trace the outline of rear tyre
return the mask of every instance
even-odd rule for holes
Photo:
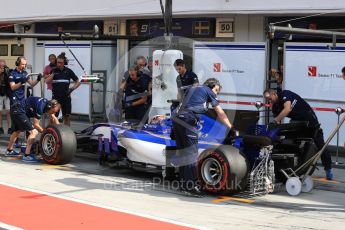
[[[59,124],[61,125],[51,125],[46,128],[42,134],[40,141],[40,152],[43,159],[46,163],[55,165],[60,164],[66,164],[70,162],[73,158],[77,148],[77,143],[75,135],[71,128],[65,125]]]
[[[228,146],[224,145],[214,149],[205,150],[199,157],[198,163],[197,167],[198,179],[204,191],[211,193],[224,194],[232,194],[240,191],[245,189],[247,180],[248,169],[248,165],[246,157],[240,153],[238,149],[237,149],[232,146]]]

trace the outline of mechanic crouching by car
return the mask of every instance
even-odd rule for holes
[[[147,99],[149,95],[149,88],[150,80],[145,75],[141,74],[137,66],[129,67],[129,77],[125,80],[120,87],[125,93],[124,103],[125,115],[125,119],[134,123],[144,123],[148,120],[147,111]]]
[[[188,90],[187,94],[184,97],[180,105],[172,115],[173,136],[176,142],[178,164],[174,166],[179,166],[179,174],[181,182],[180,188],[189,192],[199,194],[202,192],[197,182],[197,170],[196,165],[198,157],[198,132],[196,128],[200,118],[200,115],[207,112],[207,104],[210,103],[215,111],[219,119],[227,128],[231,129],[232,125],[223,110],[220,106],[218,101],[217,96],[221,88],[220,82],[214,78],[207,79],[203,85],[198,86],[194,86]]]
[[[59,111],[61,105],[55,100],[48,101],[47,99],[38,97],[29,97],[22,102],[15,105],[12,109],[12,114],[13,132],[8,143],[7,152],[13,152],[13,146],[20,133],[26,130],[29,134],[27,138],[27,143],[25,152],[22,160],[26,162],[38,162],[34,155],[30,153],[32,145],[33,144],[38,133],[42,133],[43,129],[40,125],[39,121],[44,113],[48,113],[50,118],[50,124],[60,124],[56,116],[55,118],[55,113]],[[29,120],[33,117],[33,123]]]
[[[310,127],[318,127],[319,125],[318,119],[315,113],[308,103],[298,95],[292,91],[286,90],[277,93],[274,89],[266,89],[263,94],[264,98],[272,104],[272,105],[279,104],[280,106],[274,108],[280,108],[280,111],[273,111],[274,117],[274,123],[280,123],[285,117],[289,117],[291,120],[302,121],[307,121]],[[331,154],[326,149],[321,156],[321,160],[325,170],[326,174],[326,179],[331,180],[333,179]],[[314,141],[318,149],[319,150],[325,145],[323,131],[320,127],[314,139]]]
[[[46,79],[46,83],[52,83],[52,98],[58,101],[61,105],[62,113],[64,121],[64,124],[70,126],[70,115],[72,110],[71,97],[71,93],[80,86],[80,82],[77,76],[72,70],[64,66],[68,64],[67,59],[64,52],[57,57],[57,68],[53,69],[51,74]],[[70,82],[71,78],[74,82],[74,86],[70,87]],[[58,116],[58,113],[55,115]]]

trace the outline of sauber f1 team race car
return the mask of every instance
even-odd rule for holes
[[[301,183],[300,179],[305,173],[309,175],[313,172],[315,163],[309,160],[318,153],[313,137],[319,127],[309,127],[306,122],[269,125],[259,125],[253,124],[242,136],[229,136],[225,126],[216,120],[211,111],[206,115],[202,115],[199,126],[199,155],[197,165],[197,173],[199,181],[206,192],[217,194],[247,192],[253,195],[270,193],[274,191],[275,184],[279,182],[286,183],[287,192],[291,195],[296,195],[303,191],[309,191],[313,188],[312,179],[308,177]],[[153,122],[146,124],[139,128],[128,123],[115,124],[107,123],[96,124],[76,134],[69,127],[62,125],[49,126],[40,137],[39,151],[45,162],[52,164],[60,164],[69,163],[77,149],[90,152],[97,152],[101,163],[108,161],[117,166],[127,167],[161,173],[165,178],[175,178],[176,170],[173,166],[175,152],[175,141],[170,138],[172,124],[170,119],[165,117],[161,119],[153,119]]]
[[[202,115],[198,126],[199,136],[198,144],[197,175],[202,187],[206,192],[217,194],[245,192],[254,195],[272,193],[277,182],[286,183],[286,189],[290,195],[297,195],[302,191],[307,192],[313,189],[313,181],[310,176],[313,172],[317,161],[323,150],[318,151],[313,139],[320,127],[310,127],[305,122],[282,124],[266,125],[246,124],[247,128],[241,132],[241,136],[229,136],[228,131],[216,118],[214,113],[210,110],[208,114]],[[176,80],[177,73],[174,69],[173,63],[176,59],[184,57],[182,52],[177,50],[155,50],[152,57],[160,64],[153,67],[152,92],[151,122],[140,127],[129,123],[102,123],[93,125],[79,133],[75,133],[69,128],[63,125],[51,126],[47,127],[40,138],[39,151],[45,162],[52,164],[61,164],[68,163],[78,149],[84,152],[98,153],[100,163],[111,162],[111,165],[151,171],[160,173],[165,178],[176,178],[178,168],[176,167],[176,143],[170,136],[172,123],[170,118],[159,114],[169,113],[169,106],[174,107],[176,103],[172,105],[167,101],[177,96]]]

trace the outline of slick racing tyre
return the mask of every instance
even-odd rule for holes
[[[58,164],[66,164],[70,162],[74,156],[77,148],[77,143],[75,135],[71,128],[65,125],[59,124],[61,125],[51,125],[46,128],[42,134],[40,141],[40,152],[43,159],[46,163],[57,165]]]
[[[240,153],[238,149],[237,149],[232,146],[228,146],[224,145],[214,149],[209,149],[204,151],[199,157],[197,169],[198,175],[198,179],[204,191],[209,193],[224,194],[232,194],[240,191],[245,189],[247,180],[248,168],[249,168],[247,160],[245,156]]]

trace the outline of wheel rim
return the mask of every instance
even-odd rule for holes
[[[290,196],[296,196],[300,194],[301,193],[302,185],[302,184],[299,178],[297,177],[292,177],[288,179],[286,183],[286,190]]]
[[[304,177],[304,180],[302,184],[302,192],[308,193],[311,192],[314,186],[314,183],[312,177],[308,176],[307,175],[305,179]]]
[[[56,141],[53,135],[51,134],[46,134],[43,139],[42,144],[43,151],[45,155],[50,157],[51,156],[54,154],[56,145]]]
[[[222,180],[223,174],[223,170],[219,161],[214,158],[208,158],[202,163],[201,170],[202,178],[206,184],[214,186],[218,184]]]

